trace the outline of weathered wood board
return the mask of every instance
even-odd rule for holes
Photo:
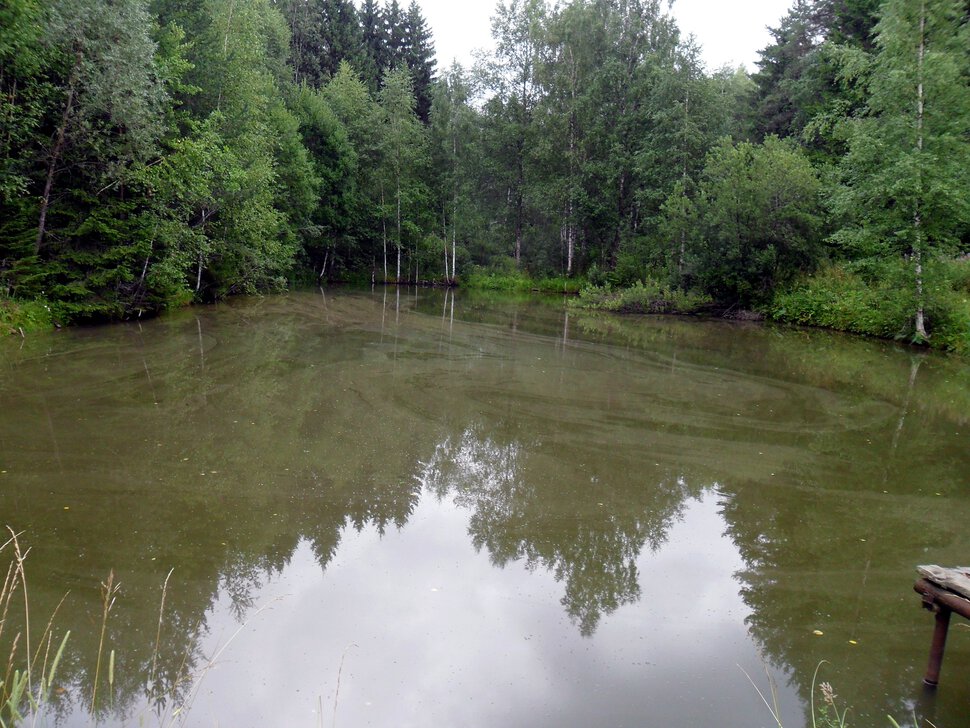
[[[937,565],[921,565],[916,568],[920,575],[932,582],[970,600],[970,567],[941,567]]]

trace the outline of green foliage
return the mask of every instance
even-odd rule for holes
[[[52,310],[46,300],[22,301],[0,297],[0,334],[27,333],[46,330],[53,328]]]
[[[970,89],[964,77],[969,46],[967,25],[961,25],[962,4],[947,0],[931,0],[921,16],[919,3],[886,2],[878,27],[878,52],[872,62],[866,115],[850,122],[849,151],[841,163],[842,184],[833,190],[832,207],[843,224],[832,240],[856,256],[909,254],[912,250],[951,249],[970,228],[970,199],[966,194],[970,164]]]
[[[534,292],[575,294],[580,292],[584,283],[583,279],[559,276],[533,277],[515,268],[513,260],[506,258],[504,266],[500,264],[488,269],[473,265],[460,278],[461,287],[476,290],[485,290],[515,292]]]
[[[914,304],[912,289],[905,283],[909,274],[904,262],[875,259],[854,265],[830,266],[776,294],[767,310],[772,319],[802,325],[817,326],[885,338],[910,339],[914,334],[911,312]],[[961,353],[970,353],[970,295],[967,288],[967,264],[951,261],[937,261],[927,266],[926,307],[927,327],[930,334],[930,343],[935,347]]]
[[[7,298],[49,300],[58,321],[133,317],[236,293],[279,289],[289,279],[435,280],[496,289],[576,291],[582,278],[613,288],[604,305],[647,311],[694,289],[723,302],[757,307],[832,256],[858,261],[844,270],[860,277],[878,261],[864,296],[850,285],[842,325],[887,335],[910,335],[895,306],[907,300],[929,318],[939,346],[961,349],[958,294],[966,288],[921,262],[960,249],[970,234],[967,54],[969,32],[957,0],[889,1],[876,13],[876,0],[799,0],[777,28],[753,78],[740,69],[703,70],[697,45],[681,36],[662,3],[512,1],[500,5],[492,21],[496,50],[469,74],[456,65],[436,80],[433,42],[418,2],[326,0],[8,0],[0,10],[0,285]],[[886,289],[881,313],[860,299]],[[889,257],[910,262],[908,283],[898,266],[882,266]],[[817,318],[816,307],[806,304],[800,317]]]
[[[709,307],[713,301],[710,297],[700,292],[683,290],[665,285],[653,280],[647,279],[625,288],[613,289],[610,285],[600,286],[589,286],[582,289],[579,298],[572,303],[579,308],[628,313],[670,314],[687,314],[696,313]]]
[[[802,271],[812,270],[821,255],[819,180],[804,154],[793,145],[770,136],[761,146],[744,143],[733,145],[726,139],[709,154],[699,188],[696,214],[701,222],[699,238],[690,252],[694,274],[707,292],[720,300],[735,301],[747,306],[769,299],[773,288]],[[694,214],[689,207],[668,201],[667,224],[671,230],[689,229]]]

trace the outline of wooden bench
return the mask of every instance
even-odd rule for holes
[[[917,566],[917,570],[921,577],[914,585],[914,590],[922,596],[922,606],[935,613],[935,627],[930,650],[929,661],[923,681],[927,686],[934,687],[938,685],[940,672],[951,615],[955,613],[970,620],[970,567],[945,568],[934,565]]]

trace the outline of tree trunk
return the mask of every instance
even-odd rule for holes
[[[453,134],[453,158],[454,162],[452,212],[452,269],[448,283],[453,286],[455,279],[455,275],[457,223],[458,189],[457,152],[457,137]]]
[[[397,179],[396,200],[397,209],[396,214],[397,238],[397,263],[396,276],[397,282],[400,282],[401,276],[401,249],[402,245],[401,232],[401,203],[400,176],[399,174]]]
[[[385,207],[385,197],[383,180],[382,179],[380,184],[381,198],[381,210],[382,232],[383,262],[383,271],[384,275],[383,280],[386,285],[387,282],[388,273],[387,266],[387,241],[386,218],[384,213]]]
[[[442,202],[442,224],[443,240],[444,262],[444,280],[447,285],[449,274],[448,249],[448,242],[447,240],[448,230],[446,214],[446,203]]]
[[[79,51],[75,56],[75,62],[71,72],[65,103],[60,125],[57,130],[56,140],[49,159],[39,214],[38,231],[34,248],[34,254],[39,255],[46,232],[46,222],[57,164],[66,144],[66,132],[73,106],[80,67],[83,57]]]
[[[920,211],[923,193],[922,174],[922,167],[924,104],[923,71],[925,52],[926,1],[923,0],[921,4],[919,48],[918,53],[917,78],[917,152],[918,156],[917,171],[917,197],[914,214],[914,238],[913,251],[915,274],[916,304],[915,321],[915,333],[917,338],[924,341],[928,338],[925,327],[924,314],[922,258],[923,236]]]

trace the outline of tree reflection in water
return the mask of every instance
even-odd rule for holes
[[[422,465],[418,479],[440,499],[452,497],[456,504],[471,511],[468,530],[476,549],[486,548],[494,565],[501,567],[520,560],[530,569],[544,568],[564,584],[563,607],[584,636],[592,636],[602,616],[639,599],[641,593],[636,562],[645,545],[654,551],[661,547],[672,524],[682,517],[685,499],[701,494],[679,477],[657,485],[629,483],[609,485],[578,479],[553,481],[549,478],[530,477],[529,459],[541,456],[541,445],[535,441],[496,440],[490,428],[478,423],[439,444],[428,462]]]

